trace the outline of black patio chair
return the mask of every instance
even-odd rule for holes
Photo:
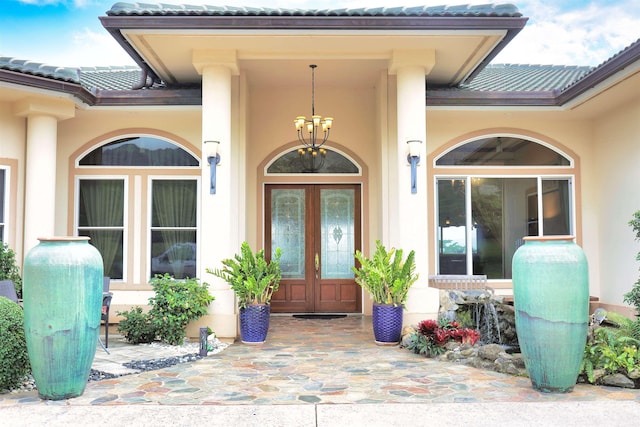
[[[101,321],[104,321],[105,331],[105,341],[104,346],[108,349],[109,321],[109,316],[111,300],[113,295],[109,290],[110,284],[110,277],[105,276],[103,279],[103,291],[102,310]]]
[[[19,304],[19,300],[15,288],[13,280],[2,280],[0,283],[0,296],[3,296]]]

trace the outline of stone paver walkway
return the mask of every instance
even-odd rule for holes
[[[260,345],[233,344],[223,351],[193,363],[185,363],[161,370],[146,372],[88,384],[84,394],[77,398],[56,402],[42,402],[35,391],[0,395],[0,407],[19,405],[120,405],[154,404],[167,405],[242,405],[428,403],[563,402],[626,401],[640,403],[640,391],[580,384],[569,394],[545,394],[533,390],[528,379],[506,375],[455,364],[431,360],[397,347],[375,346],[369,317],[357,316],[329,320],[298,319],[287,316],[272,316],[267,343]]]

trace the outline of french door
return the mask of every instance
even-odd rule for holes
[[[265,249],[273,251],[277,246],[282,250],[281,265],[283,276],[279,290],[274,295],[271,302],[271,311],[283,313],[346,313],[361,312],[361,291],[354,279],[353,271],[355,251],[360,249],[361,235],[361,208],[360,185],[340,184],[299,185],[295,184],[275,184],[265,186]]]

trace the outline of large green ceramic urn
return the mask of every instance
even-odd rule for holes
[[[25,334],[30,363],[39,396],[43,399],[58,400],[76,397],[83,393],[89,377],[98,341],[101,316],[103,271],[103,262],[99,251],[88,243],[89,237],[55,237],[39,239],[40,243],[30,251],[25,258],[23,272],[23,293]]]
[[[571,392],[577,380],[587,336],[589,300],[588,269],[586,257],[581,248],[575,244],[573,236],[550,236],[548,237],[524,237],[525,244],[518,249],[513,258],[513,280],[516,330],[524,362],[534,388],[544,392]]]

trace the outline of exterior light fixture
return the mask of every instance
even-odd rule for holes
[[[218,153],[218,149],[221,141],[215,141],[211,140],[209,141],[204,141],[206,149],[207,160],[210,167],[210,194],[216,194],[216,167],[220,161],[220,156]]]
[[[199,330],[199,356],[204,357],[208,355],[208,328],[206,327],[200,327]]]
[[[411,167],[411,193],[416,195],[417,191],[417,166],[420,161],[420,144],[423,142],[420,140],[415,139],[407,141],[409,152],[407,159]]]
[[[309,120],[304,116],[297,116],[294,122],[298,138],[303,146],[298,151],[299,157],[306,172],[317,172],[324,164],[327,150],[322,147],[327,140],[329,136],[333,121],[333,118],[329,117],[322,118],[322,115],[316,115],[314,102],[315,94],[315,69],[317,65],[313,64],[309,66],[312,72],[311,116]]]

